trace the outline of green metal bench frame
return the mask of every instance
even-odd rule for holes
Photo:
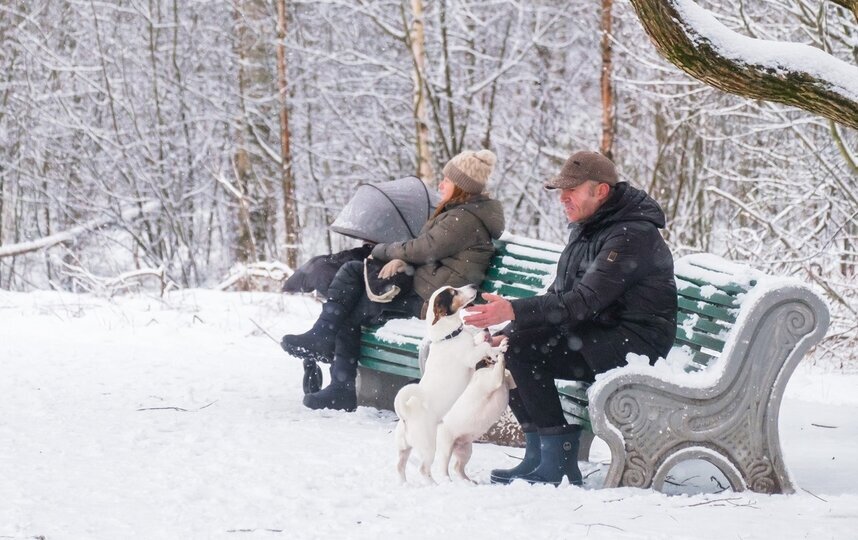
[[[569,421],[585,428],[579,459],[586,461],[594,434],[606,441],[613,455],[606,479],[605,487],[630,486],[661,489],[669,469],[685,459],[705,459],[720,469],[736,491],[747,489],[768,493],[792,492],[795,488],[783,464],[777,429],[779,407],[786,383],[805,352],[823,338],[829,319],[827,306],[815,292],[797,282],[786,282],[711,255],[690,255],[677,261],[678,314],[676,342],[668,360],[690,374],[687,384],[677,384],[677,376],[668,376],[652,368],[629,366],[610,371],[589,388],[585,383],[558,381],[564,411]],[[418,354],[425,322],[406,332],[392,332],[383,327],[366,328],[362,335],[358,400],[363,404],[392,409],[392,399],[403,384],[420,377]],[[563,246],[507,235],[496,243],[496,252],[481,288],[513,299],[539,294],[550,284]]]

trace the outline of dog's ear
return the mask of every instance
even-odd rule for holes
[[[443,311],[443,308],[439,309],[437,301],[433,307],[433,310],[434,318],[432,323],[433,325],[437,323],[440,319],[446,315]]]
[[[451,307],[454,293],[452,289],[448,288],[436,294],[432,308],[434,316],[433,324],[435,324],[443,317],[450,315],[452,312]]]

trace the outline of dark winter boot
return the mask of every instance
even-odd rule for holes
[[[307,332],[295,335],[291,334],[284,335],[281,341],[281,347],[285,352],[302,360],[329,362],[334,355],[336,336],[342,322],[348,314],[344,306],[329,300],[322,307],[322,312],[313,327]]]
[[[328,289],[327,301],[323,305],[321,314],[311,330],[303,334],[294,335],[290,334],[285,335],[281,341],[281,347],[289,354],[302,359],[329,362],[334,355],[336,336],[344,322],[349,317],[364,294],[363,262],[359,261],[351,261],[342,265],[336,274]]]
[[[570,483],[574,485],[582,485],[583,481],[577,462],[581,426],[562,426],[557,428],[539,429],[541,459],[537,468],[529,473],[518,476],[513,479],[519,479],[532,483],[548,483],[558,486],[564,476],[568,477]]]
[[[526,431],[524,434],[526,443],[525,454],[521,462],[513,468],[507,469],[496,469],[491,471],[490,475],[491,483],[498,484],[509,484],[514,479],[531,472],[537,468],[540,463],[540,437],[536,431]]]
[[[331,383],[325,388],[315,393],[306,394],[303,399],[303,404],[310,409],[332,409],[352,412],[356,410],[357,404],[355,378],[356,380],[356,360],[336,356],[331,369]]]

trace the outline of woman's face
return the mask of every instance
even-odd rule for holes
[[[438,187],[439,193],[440,191],[442,201],[444,202],[448,201],[451,197],[453,193],[454,188],[454,184],[445,176],[443,180],[440,183]]]

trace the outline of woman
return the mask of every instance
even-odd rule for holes
[[[284,336],[280,345],[286,352],[299,358],[327,361],[333,356],[330,385],[318,392],[304,395],[303,405],[313,409],[327,408],[353,411],[356,407],[355,381],[359,354],[361,325],[393,317],[420,316],[424,303],[437,288],[446,285],[458,286],[481,283],[494,251],[492,240],[499,238],[505,224],[501,204],[484,193],[497,158],[491,151],[482,150],[477,152],[467,151],[455,156],[444,168],[444,178],[439,187],[442,198],[434,215],[424,226],[417,237],[410,241],[375,245],[371,257],[386,263],[379,273],[382,278],[404,271],[408,265],[415,267],[413,290],[407,294],[401,294],[388,303],[374,302],[366,295],[362,261],[351,261],[340,267],[330,287],[321,315],[311,330],[303,334]]]

